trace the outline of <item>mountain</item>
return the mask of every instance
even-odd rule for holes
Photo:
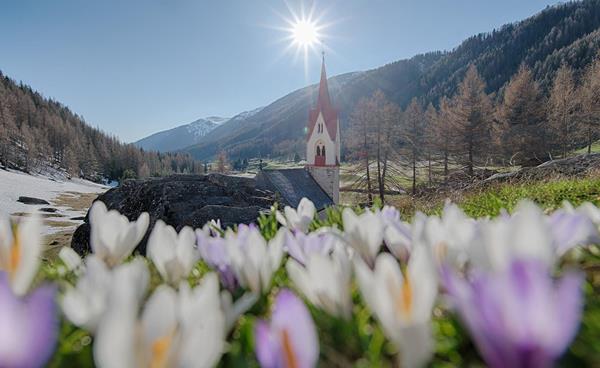
[[[0,72],[0,168],[9,168],[56,178],[75,176],[97,181],[108,179],[122,179],[136,177],[163,176],[175,173],[200,173],[204,167],[187,155],[179,152],[163,154],[143,150],[133,145],[120,142],[117,138],[87,124],[84,119],[59,102],[45,97],[28,86],[17,82]]]
[[[158,132],[134,142],[135,145],[143,149],[162,152],[175,151],[198,143],[201,138],[220,125],[231,119],[215,116],[205,118],[201,118],[190,123],[176,127],[171,129]]]
[[[335,104],[340,110],[342,137],[350,114],[360,98],[370,95],[379,88],[392,100],[404,108],[414,97],[419,98],[425,103],[437,103],[441,97],[453,95],[469,64],[474,64],[487,83],[487,93],[501,94],[503,88],[522,63],[530,67],[543,88],[546,92],[557,69],[564,63],[578,70],[587,65],[600,48],[600,0],[585,0],[566,3],[547,8],[536,15],[522,21],[506,25],[489,33],[483,33],[469,38],[451,51],[433,52],[394,62],[372,70],[341,75],[329,79],[330,93]],[[202,138],[198,143],[182,150],[201,160],[213,157],[219,150],[225,149],[231,158],[287,155],[304,152],[303,139],[309,109],[315,98],[316,84],[295,91],[275,101],[257,113],[240,121],[226,122]]]

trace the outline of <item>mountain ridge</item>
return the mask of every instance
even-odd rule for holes
[[[360,98],[368,96],[378,89],[382,90],[390,100],[404,108],[415,97],[426,103],[437,103],[442,96],[449,96],[454,93],[468,66],[474,63],[487,83],[487,93],[501,94],[503,88],[522,63],[527,64],[546,92],[556,71],[563,62],[576,69],[580,69],[589,63],[600,48],[600,0],[585,0],[551,6],[526,19],[505,25],[497,29],[470,37],[450,51],[436,51],[389,63],[379,68],[335,76],[328,79],[332,98],[339,110],[342,128],[346,127],[349,115]],[[258,113],[234,125],[225,123],[202,138],[198,143],[182,150],[198,159],[205,160],[211,158],[220,150],[226,150],[231,158],[242,158],[304,154],[303,137],[309,110],[315,99],[315,84],[290,92],[268,105]]]
[[[200,118],[190,123],[177,126],[173,128],[157,132],[133,142],[135,146],[148,150],[163,152],[176,151],[191,145],[198,143],[199,139],[229,119],[217,116],[209,116],[211,117]]]

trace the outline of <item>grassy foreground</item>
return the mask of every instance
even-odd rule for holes
[[[352,321],[337,319],[313,307],[309,308],[319,330],[321,350],[320,367],[394,367],[396,350],[386,339],[381,329],[361,299],[357,286],[353,283],[352,290],[354,305]],[[526,183],[500,184],[454,198],[467,214],[474,217],[496,216],[504,209],[511,211],[520,199],[529,198],[549,211],[560,207],[565,200],[576,206],[586,201],[600,205],[600,176],[579,179],[562,179],[540,183]],[[578,335],[558,365],[566,367],[578,367],[597,366],[600,361],[600,262],[600,250],[596,246],[583,251],[576,251],[565,258],[566,267],[577,265],[586,272],[585,293],[585,312]],[[433,327],[436,343],[435,356],[429,366],[435,367],[483,367],[484,365],[466,332],[454,316],[439,308],[434,311]],[[282,267],[273,280],[274,286],[270,294],[263,298],[245,315],[241,317],[231,334],[227,353],[222,358],[219,367],[259,367],[254,354],[253,327],[257,319],[269,314],[269,307],[277,290],[283,287],[293,287]],[[93,367],[92,338],[87,332],[74,326],[63,318],[59,345],[50,366],[55,367],[75,366],[80,367]],[[416,209],[431,214],[440,213],[445,199],[439,198],[434,201],[428,200],[416,201],[402,207],[405,217],[410,217]],[[71,281],[72,275],[65,274],[59,261],[44,264],[40,278],[54,280],[60,285],[66,281]],[[267,239],[274,236],[278,226],[274,215],[260,217],[259,226],[262,233]],[[312,223],[312,229],[327,225],[342,225],[340,210],[330,209],[326,219]],[[209,269],[201,262],[189,277],[190,284],[195,285]],[[152,262],[147,262],[152,274],[151,289],[160,283],[160,277]]]

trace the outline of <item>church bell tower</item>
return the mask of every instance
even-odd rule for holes
[[[340,127],[338,115],[338,110],[333,107],[329,93],[325,67],[324,54],[323,55],[321,75],[316,106],[310,110],[307,131],[307,136],[306,157],[307,163],[306,167],[310,174],[321,187],[332,199],[334,203],[339,204],[339,179],[340,151],[341,147],[340,142]]]

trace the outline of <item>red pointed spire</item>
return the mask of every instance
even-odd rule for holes
[[[326,73],[324,55],[324,51],[322,54],[322,63],[320,83],[319,90],[319,94],[317,104],[321,106],[321,108],[331,107],[331,102],[328,89],[328,86]]]
[[[337,110],[332,105],[329,93],[324,57],[324,51],[323,55],[320,81],[317,102],[315,108],[311,109],[309,114],[308,131],[307,139],[310,139],[310,137],[316,124],[317,119],[320,113],[322,114],[328,132],[331,139],[335,140],[337,135]]]

